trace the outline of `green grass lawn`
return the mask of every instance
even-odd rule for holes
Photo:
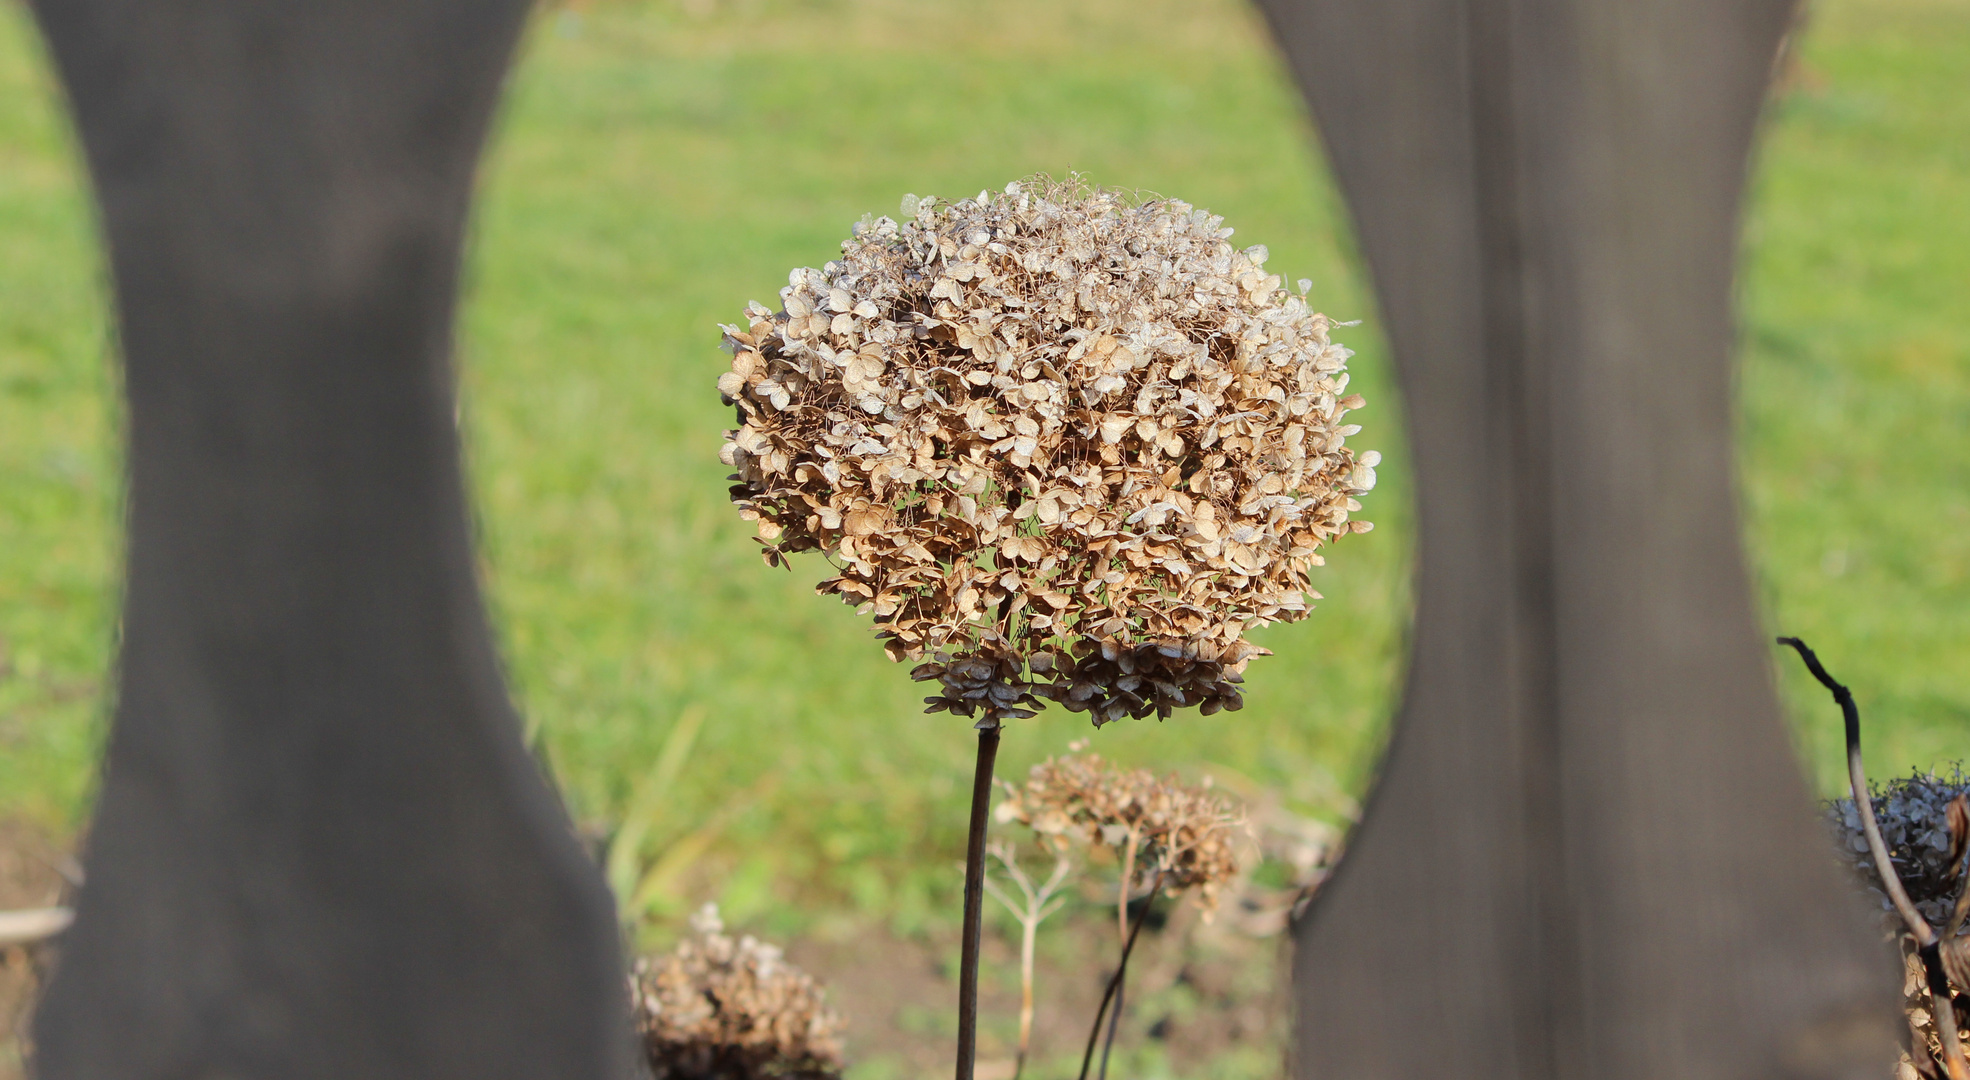
[[[604,831],[629,817],[644,836],[639,862],[663,865],[653,913],[720,896],[735,921],[851,907],[909,922],[945,917],[973,739],[964,721],[919,715],[921,690],[881,657],[861,618],[810,591],[821,564],[767,571],[724,498],[716,329],[750,299],[773,300],[790,267],[823,263],[863,212],[893,212],[904,192],[958,196],[1042,170],[1177,195],[1222,214],[1336,317],[1368,320],[1347,334],[1368,408],[1359,445],[1388,455],[1366,515],[1381,527],[1338,544],[1316,585],[1329,597],[1307,622],[1259,635],[1279,655],[1254,662],[1243,713],[1114,725],[1093,739],[1103,754],[1160,768],[1236,770],[1316,813],[1339,814],[1367,783],[1393,699],[1408,612],[1409,490],[1399,405],[1341,212],[1293,95],[1252,14],[1229,0],[805,0],[608,1],[541,13],[530,30],[485,175],[468,277],[461,362],[487,580],[522,711],[579,821]],[[1744,478],[1752,553],[1771,627],[1805,635],[1865,702],[1877,777],[1961,755],[1970,735],[1970,496],[1970,224],[1970,7],[1957,0],[1840,0],[1817,12],[1797,88],[1779,104],[1759,162],[1745,285]],[[43,58],[20,8],[0,6],[0,812],[72,831],[83,818],[114,633],[119,485],[114,369],[86,203]],[[1823,784],[1838,779],[1831,704],[1787,665],[1781,683]],[[1006,776],[1086,733],[1085,720],[1058,712],[1013,727],[1001,763]]]

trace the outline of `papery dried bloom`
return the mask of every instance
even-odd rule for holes
[[[1942,1034],[1933,1012],[1934,1003],[1928,988],[1924,964],[1919,952],[1910,939],[1905,937],[1900,940],[1904,972],[1903,1000],[1905,1016],[1921,1051],[1931,1063],[1943,1061]],[[1905,1046],[1898,1064],[1897,1077],[1908,1075],[1936,1075],[1917,1070]],[[1961,1027],[1963,1017],[1960,1011],[1957,1015],[1958,1038],[1966,1054],[1970,1056],[1970,1032]]]
[[[1264,271],[1265,248],[1233,249],[1221,219],[1167,198],[1133,202],[1118,192],[1038,180],[954,203],[905,200],[912,222],[865,218],[834,263],[792,272],[778,313],[750,304],[747,325],[723,327],[734,361],[718,388],[739,413],[721,458],[737,469],[731,497],[756,527],[770,565],[799,550],[822,549],[840,571],[817,587],[873,615],[892,659],[933,657],[912,675],[944,683],[928,708],[997,719],[1031,714],[1048,697],[1103,722],[1198,704],[1205,713],[1243,705],[1237,686],[1248,657],[1263,651],[1242,639],[1251,627],[1304,618],[1322,543],[1371,526],[1354,518],[1380,455],[1350,451],[1347,350],[1329,340],[1330,321]]]
[[[707,905],[691,921],[691,933],[667,956],[638,960],[631,975],[631,992],[638,1027],[655,1080],[749,1080],[771,1076],[799,1080],[835,1080],[842,1070],[840,1019],[826,1007],[822,989],[811,977],[785,961],[779,949],[748,936],[735,940],[725,935],[714,905]]]
[[[1946,808],[1955,797],[1970,791],[1970,781],[1959,770],[1949,777],[1917,773],[1890,782],[1870,797],[1883,840],[1898,876],[1915,907],[1935,927],[1946,925],[1963,882],[1949,862],[1950,842]],[[1884,892],[1851,798],[1833,800],[1826,804],[1826,820],[1855,876],[1876,898],[1892,931],[1905,929]]]
[[[1174,893],[1190,889],[1207,912],[1215,908],[1219,889],[1235,878],[1238,868],[1235,845],[1242,820],[1228,803],[1208,788],[1182,785],[1174,777],[1160,778],[1148,771],[1109,768],[1098,754],[1061,756],[1033,766],[1024,785],[1003,784],[1006,795],[994,812],[1001,822],[1017,822],[1031,827],[1043,843],[1057,851],[1074,842],[1122,848],[1132,837],[1141,878],[1152,878],[1160,872],[1163,889]]]

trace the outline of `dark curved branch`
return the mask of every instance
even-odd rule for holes
[[[1893,866],[1874,814],[1862,763],[1858,709],[1850,689],[1833,678],[1820,663],[1815,653],[1798,637],[1779,637],[1777,642],[1796,649],[1811,674],[1830,691],[1843,712],[1849,778],[1858,817],[1884,889],[1918,945],[1928,948],[1937,940],[1934,930],[1916,910]]]
[[[1820,663],[1815,653],[1798,637],[1778,637],[1777,643],[1795,648],[1811,674],[1830,691],[1843,712],[1849,779],[1856,811],[1883,887],[1918,945],[1950,1080],[1970,1080],[1970,1066],[1966,1066],[1957,1032],[1947,975],[1942,963],[1939,936],[1913,904],[1896,872],[1874,815],[1863,766],[1858,709],[1850,689],[1833,678]]]

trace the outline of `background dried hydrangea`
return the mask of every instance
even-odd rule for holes
[[[736,469],[732,498],[756,527],[769,564],[801,550],[822,549],[840,572],[818,586],[873,616],[892,658],[931,659],[912,674],[944,684],[929,706],[983,719],[1030,715],[1046,697],[1103,722],[1186,707],[1240,708],[1239,675],[1256,648],[1242,638],[1250,627],[1305,617],[1320,546],[1345,532],[1367,531],[1355,497],[1372,488],[1378,453],[1352,453],[1345,349],[1329,339],[1330,322],[1264,270],[1265,248],[1234,249],[1222,220],[1174,199],[1135,201],[1115,192],[1040,180],[953,203],[906,199],[906,222],[865,218],[834,263],[792,272],[778,313],[752,303],[744,326],[723,327],[734,361],[718,388],[739,414],[721,457]]]
[[[1928,988],[1923,962],[1911,939],[1903,937],[1900,943],[1904,980],[1902,991],[1904,1010],[1915,1047],[1926,1054],[1925,1063],[1932,1066],[1927,1074],[1918,1067],[1905,1045],[1896,1069],[1896,1079],[1938,1075],[1932,1063],[1943,1060],[1942,1034],[1933,1011],[1933,1001]],[[1959,1045],[1963,1045],[1970,1032],[1959,1030],[1957,1034]],[[1965,1046],[1966,1053],[1970,1053],[1970,1046]]]
[[[1188,786],[1142,769],[1128,770],[1109,767],[1098,754],[1055,757],[1032,767],[1023,785],[1003,784],[1005,795],[995,812],[1001,822],[1020,822],[1033,830],[1042,843],[1058,851],[1073,843],[1109,846],[1119,854],[1132,839],[1133,873],[1124,888],[1131,890],[1160,876],[1161,888],[1172,893],[1189,891],[1208,914],[1215,908],[1219,890],[1238,875],[1237,847],[1243,822],[1227,800],[1208,788]]]
[[[1870,797],[1889,857],[1909,896],[1922,916],[1937,928],[1947,924],[1961,884],[1949,863],[1950,841],[1946,809],[1953,798],[1970,791],[1970,780],[1958,770],[1947,776],[1917,773],[1891,781]],[[1827,822],[1852,872],[1878,902],[1893,931],[1902,929],[1883,888],[1867,845],[1853,801],[1849,798],[1829,801],[1826,811]]]
[[[690,920],[691,933],[669,955],[637,961],[630,980],[637,1027],[655,1080],[749,1080],[774,1076],[791,1080],[834,1080],[842,1071],[841,1021],[826,1005],[823,991],[813,978],[785,961],[779,948],[746,936],[736,940],[724,934],[715,906],[709,904]]]

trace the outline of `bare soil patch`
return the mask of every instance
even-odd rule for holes
[[[1288,947],[1285,935],[1257,938],[1202,921],[1187,903],[1151,920],[1131,962],[1126,1007],[1110,1075],[1243,1077],[1283,1075],[1288,1026]],[[788,957],[827,984],[830,1002],[845,1016],[851,1075],[860,1080],[948,1075],[953,1069],[959,943],[955,929],[903,937],[879,925],[846,923],[817,931],[788,945]],[[1025,1080],[1059,1080],[1075,1076],[1101,996],[1120,949],[1113,913],[1089,905],[1048,921],[1038,937],[1034,1030]],[[981,959],[980,1080],[1011,1080],[1017,1041],[1019,1002],[1018,927],[1007,919],[988,923]]]

